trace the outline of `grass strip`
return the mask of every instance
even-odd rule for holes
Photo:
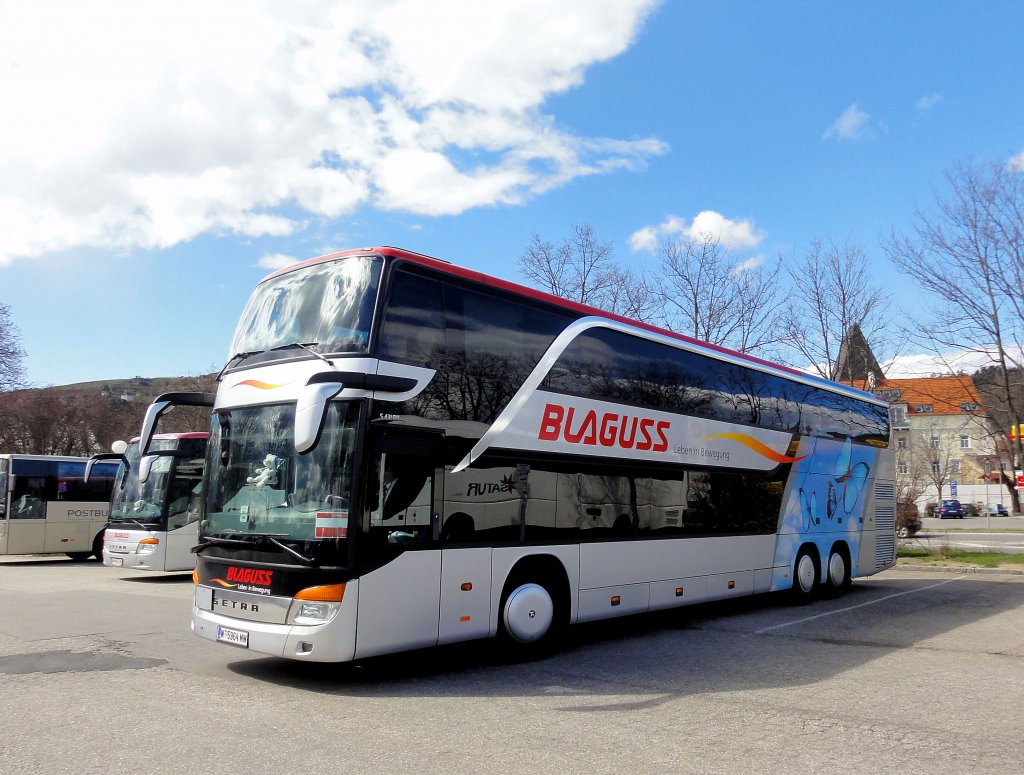
[[[897,557],[935,563],[950,561],[984,567],[993,568],[1003,565],[1024,565],[1024,554],[1014,554],[995,552],[984,552],[963,550],[950,547],[941,547],[931,550],[920,548],[909,548],[905,547],[897,549]]]

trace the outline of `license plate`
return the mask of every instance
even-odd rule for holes
[[[111,565],[114,566],[123,566],[123,558],[118,558],[114,557],[116,558],[111,558]]]
[[[236,630],[218,626],[217,633],[217,641],[218,641],[248,649],[248,643],[249,633],[245,631]]]

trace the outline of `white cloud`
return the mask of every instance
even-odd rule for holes
[[[1009,159],[1008,166],[1011,171],[1024,173],[1024,150]]]
[[[314,0],[298,5],[240,0],[160,2],[38,0],[0,5],[0,100],[7,118],[0,126],[0,261],[79,246],[119,249],[171,246],[206,232],[232,231],[251,236],[288,234],[305,227],[304,217],[337,218],[363,205],[427,215],[454,214],[479,206],[519,203],[576,177],[638,167],[666,147],[659,139],[621,140],[574,136],[542,111],[546,99],[582,84],[587,68],[626,51],[658,0],[567,0],[554,6],[544,0],[495,0],[486,4],[447,0]]]
[[[739,275],[749,271],[755,270],[764,265],[765,259],[764,255],[758,254],[738,264],[734,267],[733,272],[735,275]]]
[[[263,255],[257,262],[258,267],[271,270],[277,270],[291,265],[300,261],[301,259],[285,254],[277,253]]]
[[[924,113],[930,112],[935,107],[943,101],[943,95],[934,92],[933,94],[922,97],[916,101],[915,106],[918,111]]]
[[[824,133],[823,140],[833,139],[840,140],[859,140],[868,136],[871,117],[855,103],[849,106]]]
[[[717,212],[708,210],[698,213],[688,226],[685,219],[677,216],[669,216],[661,225],[644,227],[633,233],[629,239],[630,248],[635,252],[655,252],[659,239],[670,238],[679,235],[689,239],[698,240],[707,237],[718,240],[723,247],[733,250],[743,250],[756,248],[764,239],[764,233],[757,230],[752,221],[747,220],[735,221],[729,219]]]
[[[909,378],[962,373],[971,374],[984,367],[993,365],[997,360],[997,349],[993,346],[988,350],[980,346],[976,349],[951,351],[939,355],[923,354],[900,356],[882,364],[883,373],[890,378]],[[1024,355],[1024,351],[1019,348],[1010,348],[1007,352],[1013,358],[1019,362]]]

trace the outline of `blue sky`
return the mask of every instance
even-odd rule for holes
[[[1014,2],[805,3],[497,0],[488,4],[442,0],[309,2],[299,10],[232,2],[164,4],[68,3],[0,3],[0,100],[17,120],[0,126],[0,296],[21,331],[29,380],[37,384],[202,373],[222,366],[237,317],[255,283],[278,264],[350,247],[390,243],[521,282],[516,263],[534,233],[557,243],[584,221],[630,266],[654,266],[644,237],[711,223],[738,246],[736,259],[800,257],[814,237],[863,243],[878,282],[897,293],[901,312],[926,302],[887,265],[879,238],[909,228],[916,208],[930,209],[952,166],[970,160],[1024,165],[1024,5]]]

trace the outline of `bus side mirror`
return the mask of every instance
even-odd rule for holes
[[[215,402],[215,395],[204,393],[167,393],[157,397],[147,409],[140,435],[139,445],[140,455],[146,455],[158,421],[161,416],[175,406],[204,406],[213,407]]]
[[[150,443],[159,419],[163,414],[175,405],[170,401],[157,399],[147,408],[140,436],[139,447],[140,453],[144,455]]]
[[[173,457],[183,459],[189,457],[189,453],[182,450],[158,450],[146,455],[140,459],[139,468],[139,481],[144,484],[148,480],[154,464],[159,457]]]
[[[339,381],[308,384],[301,389],[296,403],[294,445],[298,454],[305,454],[314,449],[318,443],[326,416],[328,402],[336,396],[345,388]]]
[[[92,456],[86,463],[83,479],[83,484],[88,484],[90,479],[93,468],[97,462],[109,460],[117,460],[128,467],[128,462],[123,454],[111,453],[103,453]]]
[[[141,457],[139,465],[139,479],[140,483],[145,483],[148,479],[152,469],[152,467],[158,456],[148,455]]]

